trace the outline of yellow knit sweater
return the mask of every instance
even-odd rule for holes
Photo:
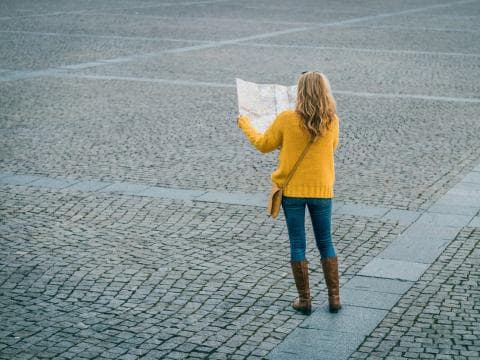
[[[272,181],[281,187],[309,140],[308,132],[301,125],[301,118],[294,110],[288,110],[279,114],[267,130],[262,134],[258,133],[252,126],[248,117],[241,116],[238,123],[250,142],[260,151],[264,153],[280,148],[278,166],[271,176]],[[334,153],[338,144],[339,132],[339,121],[337,117],[325,135],[319,138],[310,148],[283,192],[284,196],[296,197],[333,198],[335,177],[334,162]]]

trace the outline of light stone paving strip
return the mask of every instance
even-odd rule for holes
[[[204,1],[178,2],[165,3],[147,4],[142,5],[140,4],[135,4],[134,6],[126,7],[119,7],[115,9],[119,10],[138,9],[144,9],[157,7],[162,6],[184,6],[199,5],[212,4],[233,1],[231,0],[206,0]],[[0,20],[6,20],[23,18],[52,16],[72,14],[80,14],[90,11],[85,9],[83,10],[63,11],[47,13],[33,14],[13,16],[0,17]]]
[[[234,88],[237,86],[233,84],[187,80],[178,80],[154,78],[135,77],[127,76],[103,75],[76,74],[66,73],[61,70],[50,72],[48,76],[62,78],[72,78],[98,80],[110,80],[131,81],[157,83],[174,85],[191,86],[195,87],[200,86],[224,88]],[[397,98],[402,99],[413,99],[437,101],[465,103],[480,103],[480,98],[453,97],[443,96],[435,96],[415,94],[376,93],[364,92],[359,92],[344,90],[336,90],[332,93],[337,94],[364,97],[382,98],[393,99]],[[66,66],[62,69],[78,70],[91,67],[91,63],[87,63],[83,64]]]
[[[446,27],[442,28],[438,27],[414,26],[390,25],[356,25],[352,27],[358,28],[369,29],[402,30],[413,30],[426,31],[447,32],[451,32],[472,33],[480,33],[480,31],[471,29],[459,28]]]
[[[100,80],[112,80],[129,81],[154,83],[196,87],[200,86],[222,88],[235,88],[234,84],[219,83],[213,82],[185,80],[178,80],[154,78],[135,77],[127,76],[103,75],[76,74],[66,73],[59,69],[50,71],[44,75],[46,76],[60,78],[66,78]],[[422,95],[416,94],[373,93],[365,92],[358,92],[342,90],[336,90],[332,93],[337,94],[365,97],[383,98],[392,99],[396,98],[405,99],[413,99],[464,103],[480,103],[480,98],[451,97]],[[91,67],[92,63],[85,63],[83,64],[64,66],[63,69],[78,70]],[[30,78],[27,74],[25,78]],[[109,61],[107,59],[105,63]]]
[[[174,49],[170,49],[144,54],[138,54],[120,57],[113,59],[106,59],[95,61],[70,65],[61,67],[34,71],[14,71],[0,76],[0,81],[12,81],[36,77],[51,76],[63,69],[82,69],[95,67],[115,63],[127,63],[136,60],[145,59],[158,56],[167,53],[180,53],[219,47],[226,45],[230,45],[253,40],[258,40],[283,35],[301,32],[326,27],[348,25],[371,20],[386,18],[402,15],[411,14],[428,10],[447,7],[475,2],[477,0],[466,0],[434,5],[411,9],[380,14],[359,17],[346,20],[334,21],[332,22],[300,27],[254,35],[228,40],[219,41],[205,44],[182,47]]]
[[[244,44],[238,44],[238,46],[249,47],[257,47],[262,48],[266,47],[271,48],[281,48],[304,49],[334,50],[350,51],[372,53],[376,54],[380,53],[391,54],[419,54],[439,56],[480,57],[480,54],[449,52],[426,51],[414,50],[399,50],[385,49],[369,48],[349,47],[327,46],[303,45],[278,44],[260,43],[246,43]],[[167,38],[162,40],[168,40]]]
[[[246,23],[251,22],[251,23],[274,24],[282,24],[292,26],[300,26],[317,25],[317,22],[305,21],[286,21],[282,19],[274,20],[270,20],[265,18],[259,19],[242,18],[242,23]],[[163,20],[161,19],[170,19],[171,17],[167,15],[152,14],[138,13],[128,15],[133,16],[136,18],[153,19]],[[123,13],[112,13],[95,11],[90,14],[94,15],[111,16],[117,16]],[[217,17],[213,17],[205,16],[197,17],[193,16],[192,19],[197,19],[213,21],[217,21],[219,19]],[[234,21],[238,20],[236,18],[226,17],[222,16],[220,20]],[[179,41],[185,41],[183,39]],[[123,10],[121,9],[115,9],[118,10]],[[85,14],[89,15],[90,13]]]
[[[278,346],[269,355],[270,360],[288,359],[301,355],[303,359],[347,359],[376,327],[386,315],[443,251],[455,238],[464,226],[479,226],[480,198],[480,164],[426,211],[404,232],[371,261],[355,276],[342,287],[341,291],[344,308],[337,314],[330,314],[323,307],[317,310],[296,329]]]
[[[96,180],[63,179],[28,175],[18,175],[6,173],[0,173],[0,184],[13,185],[26,185],[36,187],[55,189],[66,189],[70,191],[82,191],[112,193],[145,197],[162,198],[177,200],[188,200],[193,201],[221,203],[225,204],[264,207],[267,202],[267,196],[263,193],[225,192],[226,191],[181,189],[152,186],[145,184],[136,184],[125,182],[107,182]],[[378,218],[397,222],[402,225],[408,225],[418,219],[420,212],[394,209],[335,201],[335,214]]]
[[[160,37],[133,36],[104,35],[98,34],[74,34],[68,33],[46,32],[33,31],[13,30],[0,30],[0,34],[22,34],[43,36],[56,37],[82,38],[86,38],[88,39],[92,38],[122,40],[130,40],[153,41],[163,41],[176,42],[189,43],[187,42],[196,43],[202,43],[200,44],[212,43],[211,41],[199,40],[190,40]]]

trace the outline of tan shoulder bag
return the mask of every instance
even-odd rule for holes
[[[276,184],[272,182],[272,188],[268,198],[267,209],[268,214],[273,218],[277,217],[279,213],[282,201],[283,193],[283,189],[286,187],[293,176],[299,165],[305,156],[313,142],[313,139],[310,139],[297,161],[288,175],[282,188]]]

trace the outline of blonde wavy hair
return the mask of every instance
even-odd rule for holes
[[[320,72],[310,71],[302,74],[298,81],[296,105],[295,111],[299,114],[302,119],[302,124],[314,140],[324,135],[337,115],[336,110],[336,103],[332,95],[329,82],[326,76]]]

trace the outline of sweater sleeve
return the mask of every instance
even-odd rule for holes
[[[337,116],[336,119],[333,124],[333,147],[334,151],[337,149],[339,141],[339,120]]]
[[[263,134],[259,133],[255,130],[251,124],[250,119],[246,116],[240,116],[238,124],[239,126],[245,134],[249,141],[254,146],[260,151],[264,153],[270,152],[280,147],[282,140],[282,135],[279,124],[279,115]]]

